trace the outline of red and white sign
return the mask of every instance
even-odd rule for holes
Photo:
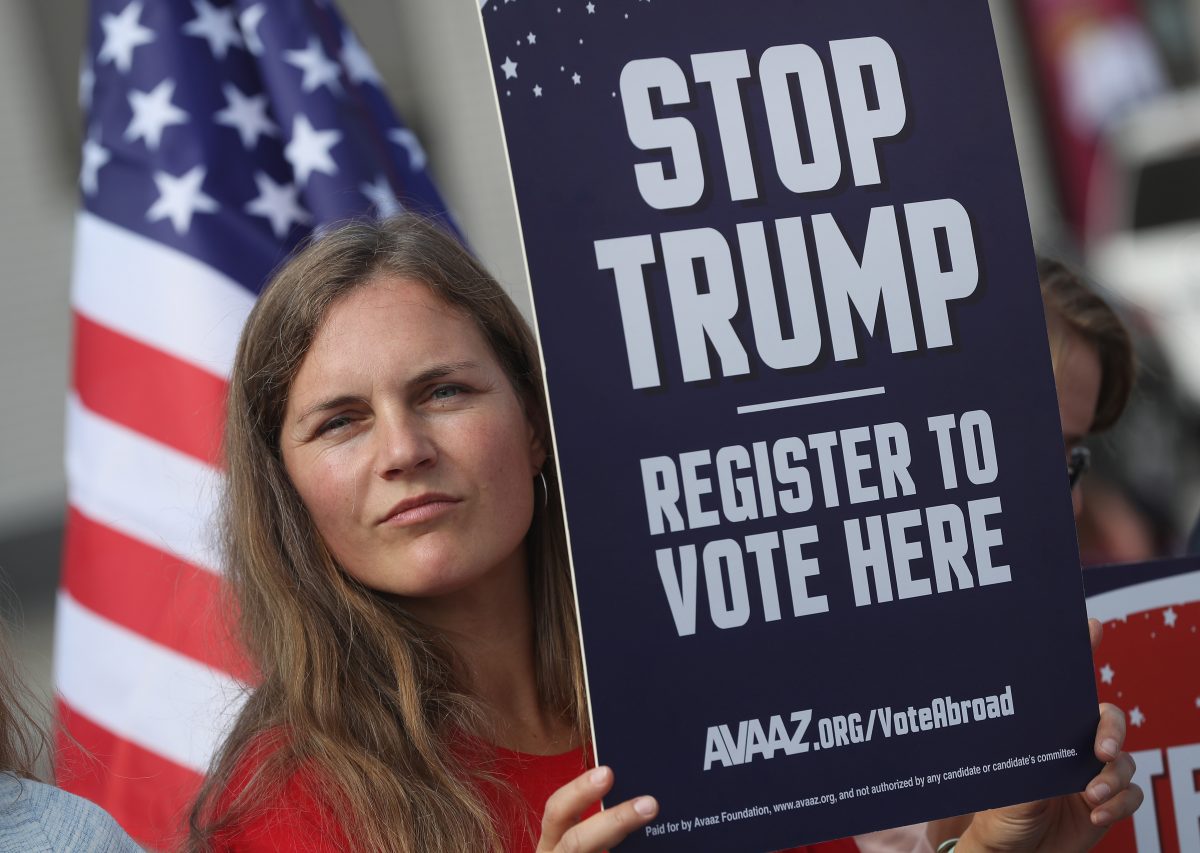
[[[1126,585],[1088,596],[1088,613],[1104,623],[1104,638],[1095,657],[1099,699],[1118,705],[1126,712],[1130,728],[1126,746],[1138,764],[1135,779],[1147,796],[1144,804],[1134,817],[1116,826],[1097,849],[1105,853],[1200,853],[1200,605],[1200,558],[1170,561],[1181,573],[1142,581],[1163,563],[1108,567],[1097,571],[1128,581]]]

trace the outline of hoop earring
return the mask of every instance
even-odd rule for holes
[[[541,483],[543,494],[542,506],[544,510],[548,507],[548,498],[549,494],[548,485],[544,474],[540,469],[537,476]]]

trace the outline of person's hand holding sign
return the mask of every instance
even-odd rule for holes
[[[1131,782],[1135,767],[1130,754],[1121,751],[1126,733],[1125,717],[1121,710],[1110,704],[1101,704],[1100,720],[1095,739],[1095,756],[1106,763],[1103,769],[1081,793],[977,813],[955,849],[955,853],[970,853],[977,851],[1081,851],[1093,847],[1113,824],[1133,814],[1142,803],[1143,791]],[[1102,631],[1101,624],[1095,620],[1088,620],[1093,653],[1098,646]]]
[[[611,788],[614,778],[611,769],[599,766],[586,772],[556,791],[546,802],[542,822],[542,834],[537,847],[537,853],[600,853],[618,844],[631,833],[643,827],[658,814],[658,803],[651,797],[646,796],[634,798],[582,820],[583,815],[595,808],[601,798]]]

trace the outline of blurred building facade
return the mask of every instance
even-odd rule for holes
[[[78,65],[84,31],[86,0],[12,0],[0,4],[0,109],[9,120],[0,124],[0,252],[6,271],[0,287],[0,383],[6,404],[0,407],[0,570],[24,604],[23,646],[40,683],[49,684],[47,649],[66,493],[62,456],[65,393],[70,369],[70,250],[81,130],[78,117]],[[1067,134],[1077,121],[1090,121],[1082,148],[1103,147],[1109,129],[1152,100],[1193,90],[1200,78],[1200,0],[992,0],[992,6],[1034,234],[1041,248],[1077,263],[1093,262],[1093,274],[1103,282],[1108,274],[1085,239],[1087,198],[1076,198],[1080,179],[1087,187],[1095,171],[1090,164],[1081,180]],[[342,7],[380,68],[399,110],[423,141],[436,180],[477,252],[525,306],[524,270],[475,0],[341,0]],[[1125,491],[1131,504],[1153,502],[1155,547],[1170,549],[1200,505],[1200,461],[1194,439],[1197,407],[1181,396],[1135,283],[1113,293],[1136,326],[1151,377],[1126,426],[1109,442],[1101,466],[1112,487]],[[1200,307],[1200,277],[1194,277],[1195,302]],[[1163,452],[1141,455],[1151,445]]]

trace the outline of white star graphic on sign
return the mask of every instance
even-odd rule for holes
[[[260,171],[255,173],[255,181],[260,194],[245,206],[249,213],[267,218],[277,239],[283,239],[294,224],[308,223],[311,219],[310,215],[298,202],[298,189],[295,185],[286,183],[277,184],[266,174]]]
[[[158,149],[164,129],[171,125],[183,124],[189,120],[188,113],[170,102],[175,88],[175,82],[169,78],[164,80],[150,92],[130,91],[128,97],[133,115],[124,135],[125,140],[132,141],[142,138],[150,149]]]
[[[1172,608],[1168,608],[1164,613],[1164,622],[1167,627],[1175,627],[1177,619],[1177,612]]]
[[[191,0],[197,17],[186,23],[182,29],[185,34],[206,39],[216,59],[223,60],[231,46],[242,46],[243,42],[234,18],[234,10],[229,7],[217,9],[206,0]]]
[[[215,200],[203,192],[201,188],[206,174],[205,166],[197,165],[184,175],[176,177],[164,172],[156,172],[153,177],[160,195],[147,212],[147,219],[152,222],[169,218],[177,233],[182,234],[189,230],[192,218],[196,212],[211,213],[217,211],[219,206]]]
[[[389,139],[406,149],[409,160],[409,168],[414,171],[420,171],[425,167],[427,160],[425,152],[415,134],[411,130],[404,128],[395,128],[388,132]]]
[[[581,77],[579,73],[575,72],[572,76],[572,78],[574,85],[580,85],[581,81]]]
[[[306,94],[326,85],[332,92],[341,93],[341,86],[339,81],[340,66],[326,56],[317,38],[312,35],[305,50],[290,50],[284,52],[285,60],[303,71],[302,89]]]
[[[344,35],[340,58],[351,80],[357,83],[371,83],[377,85],[381,83],[382,79],[366,50],[353,33],[346,31]]]
[[[401,212],[402,208],[393,191],[385,175],[379,175],[373,182],[361,184],[360,190],[376,208],[380,218],[387,218]]]
[[[100,145],[98,138],[93,133],[84,142],[82,148],[82,160],[80,178],[80,185],[86,195],[92,195],[98,190],[98,171],[111,160],[111,152]]]
[[[261,135],[278,136],[278,127],[267,115],[267,95],[249,96],[245,95],[234,85],[227,83],[222,87],[228,105],[213,116],[216,122],[236,129],[244,146],[249,150],[253,148]]]
[[[505,79],[509,79],[517,77],[517,69],[518,63],[514,62],[510,57],[506,56],[505,62],[500,65],[501,69],[504,71]]]
[[[591,2],[586,3],[586,8],[589,14],[595,14],[595,5]]]
[[[1114,671],[1109,664],[1106,664],[1101,668],[1100,673],[1102,682],[1106,684],[1111,684],[1115,675]]]
[[[246,9],[240,13],[238,20],[242,33],[246,49],[253,55],[260,56],[264,53],[264,46],[258,33],[258,25],[266,12],[265,4],[259,3]]]
[[[81,109],[86,110],[91,107],[95,82],[95,73],[90,63],[85,60],[81,65],[78,86],[78,99]]]
[[[533,87],[533,92],[536,97],[541,97],[543,91],[539,84]]]
[[[1134,707],[1129,714],[1130,723],[1136,727],[1141,727],[1146,721],[1146,717],[1139,707]]]
[[[132,64],[133,53],[136,48],[154,41],[156,37],[153,31],[138,22],[143,9],[142,0],[133,0],[118,15],[110,14],[102,15],[100,21],[104,34],[104,41],[96,58],[100,65],[112,61],[121,72],[128,72]]]
[[[314,171],[333,176],[339,171],[329,152],[342,138],[342,132],[335,130],[316,130],[304,115],[298,115],[294,121],[292,136],[284,151],[285,156],[293,166],[298,183],[304,185]]]
[[[533,32],[529,32],[526,37],[528,44],[532,45],[536,44],[536,36]]]

